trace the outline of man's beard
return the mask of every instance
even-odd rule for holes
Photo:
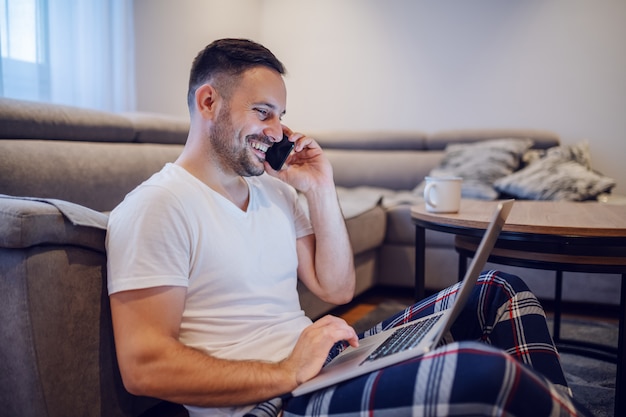
[[[258,176],[264,173],[264,166],[260,163],[255,155],[249,150],[249,143],[250,139],[257,139],[265,142],[269,142],[265,137],[258,135],[247,135],[245,141],[242,145],[236,136],[230,115],[230,107],[225,107],[220,112],[215,123],[209,133],[209,139],[216,157],[223,170],[232,170],[238,175],[247,177],[250,176]]]

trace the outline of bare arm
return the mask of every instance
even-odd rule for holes
[[[318,196],[308,198],[310,215],[315,234],[306,236],[298,240],[297,244],[299,264],[298,269],[298,276],[312,292],[325,301],[336,304],[345,304],[353,299],[355,287],[355,276],[352,251],[342,214],[336,201],[337,197],[334,188],[326,197]],[[331,203],[334,199],[335,203]]]
[[[325,301],[336,304],[348,303],[354,295],[355,285],[355,273],[351,245],[337,196],[333,178],[332,167],[319,146],[314,140],[298,133],[293,133],[285,128],[286,133],[290,134],[290,140],[296,142],[294,152],[287,161],[287,168],[278,172],[274,171],[266,163],[266,170],[272,175],[277,176],[303,193],[307,199],[314,234],[297,240],[297,247],[299,264],[298,275],[303,282],[312,292]]]
[[[354,344],[358,343],[353,330],[338,318],[326,316],[304,330],[291,356],[278,363],[255,361],[235,361],[218,359],[203,352],[184,345],[177,340],[185,299],[186,287],[159,287],[117,293],[110,296],[117,355],[124,384],[128,391],[134,394],[150,396],[184,404],[211,407],[251,404],[289,392],[301,383],[315,376],[321,368],[329,350],[336,341],[347,340]]]

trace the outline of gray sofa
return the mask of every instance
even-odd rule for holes
[[[7,415],[34,416],[137,416],[165,405],[154,400],[130,396],[122,386],[116,364],[106,288],[106,256],[104,248],[106,213],[115,207],[132,188],[178,156],[186,138],[188,121],[154,114],[114,114],[62,106],[0,98],[0,199],[0,329],[4,342],[0,348],[0,409]],[[414,231],[408,207],[421,199],[411,191],[442,159],[447,144],[505,137],[532,137],[535,147],[548,148],[560,143],[556,133],[513,129],[503,130],[392,133],[388,132],[353,133],[321,132],[315,134],[333,163],[339,195],[353,247],[357,272],[357,294],[379,286],[396,286],[412,292],[414,272]],[[441,289],[456,280],[456,257],[451,236],[435,232],[427,232],[427,290]],[[318,317],[333,308],[314,298],[305,288],[299,288],[303,307],[312,318]],[[551,296],[550,273],[533,275],[536,286]]]

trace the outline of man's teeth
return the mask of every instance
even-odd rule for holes
[[[262,143],[256,142],[252,142],[251,144],[253,148],[261,151],[265,153],[269,148],[269,146]]]

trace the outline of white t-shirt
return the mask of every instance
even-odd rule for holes
[[[246,178],[249,190],[249,204],[245,212],[177,165],[169,164],[133,191],[110,215],[107,234],[108,280],[108,293],[160,286],[187,286],[187,297],[180,330],[180,341],[217,357],[229,359],[256,359],[277,362],[289,355],[302,330],[311,323],[300,307],[297,289],[297,266],[296,239],[313,233],[309,220],[298,203],[295,190],[283,182],[268,175]],[[188,406],[191,416],[228,414],[235,416],[246,409],[202,409]]]

